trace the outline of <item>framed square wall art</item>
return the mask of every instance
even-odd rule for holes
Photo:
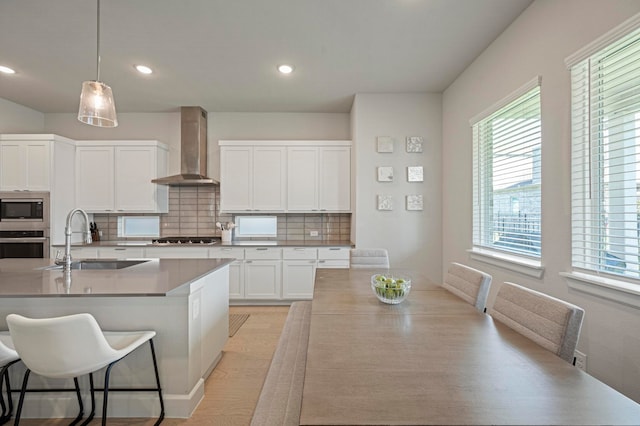
[[[411,137],[406,137],[406,151],[409,153],[422,153],[423,151],[423,138],[419,136],[409,136]]]
[[[384,211],[388,211],[393,210],[393,198],[391,195],[387,195],[379,194],[377,197],[378,207],[377,205],[378,210]]]
[[[406,198],[406,209],[409,211],[419,211],[423,210],[423,196],[421,195],[407,195]]]
[[[407,181],[410,182],[423,182],[423,167],[421,166],[408,166],[407,169]]]
[[[378,137],[377,138],[377,152],[380,153],[393,153],[394,151],[394,140],[392,137],[386,136],[380,136]]]
[[[377,168],[377,180],[380,182],[392,182],[393,180],[393,167],[386,166],[382,166]]]

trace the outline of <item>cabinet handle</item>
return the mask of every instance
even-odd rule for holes
[[[249,263],[253,263],[253,261],[251,260],[247,260],[244,262]]]
[[[223,248],[220,250],[225,251],[230,251],[233,249],[229,248]]]
[[[124,251],[127,249],[125,248],[115,248],[115,251]]]
[[[325,263],[325,260],[319,260],[318,263]]]
[[[294,248],[294,251],[304,251],[307,249],[303,248]]]
[[[311,264],[313,264],[317,261],[313,260],[310,260],[309,263]]]
[[[329,250],[333,251],[337,250],[341,250],[341,248],[329,248]]]
[[[255,249],[258,251],[265,251],[269,249],[266,247],[259,247]]]

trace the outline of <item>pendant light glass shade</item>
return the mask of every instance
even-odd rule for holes
[[[96,80],[83,82],[78,115],[78,120],[89,125],[100,127],[115,127],[118,125],[113,94],[111,88],[107,85],[100,81],[100,0],[97,0],[97,50],[96,61],[97,75]]]
[[[82,85],[82,90],[80,98],[80,103],[78,115],[78,120],[87,124],[100,127],[115,127],[118,125],[114,100],[111,88],[107,85],[98,81],[85,81]]]

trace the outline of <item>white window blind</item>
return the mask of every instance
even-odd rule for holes
[[[572,263],[574,267],[592,271],[616,274],[634,278],[640,278],[639,214],[640,210],[639,184],[640,180],[640,30],[635,30],[596,52],[587,58],[571,66],[572,126]]]
[[[541,142],[540,87],[537,79],[533,88],[527,87],[524,92],[497,109],[492,113],[472,124],[473,136],[473,239],[474,246],[539,258],[541,254]]]

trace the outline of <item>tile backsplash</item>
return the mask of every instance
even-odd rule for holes
[[[225,222],[233,221],[236,214],[224,213],[219,213],[220,199],[219,186],[183,186],[169,188],[169,212],[164,214],[130,214],[138,216],[160,216],[160,236],[220,236],[220,232],[215,226],[216,221]],[[322,214],[276,214],[278,223],[277,240],[335,241],[350,241],[351,225],[351,213],[324,213]],[[94,214],[94,220],[102,233],[102,240],[118,240],[117,231],[117,214]],[[310,236],[311,231],[317,231],[318,236]]]

